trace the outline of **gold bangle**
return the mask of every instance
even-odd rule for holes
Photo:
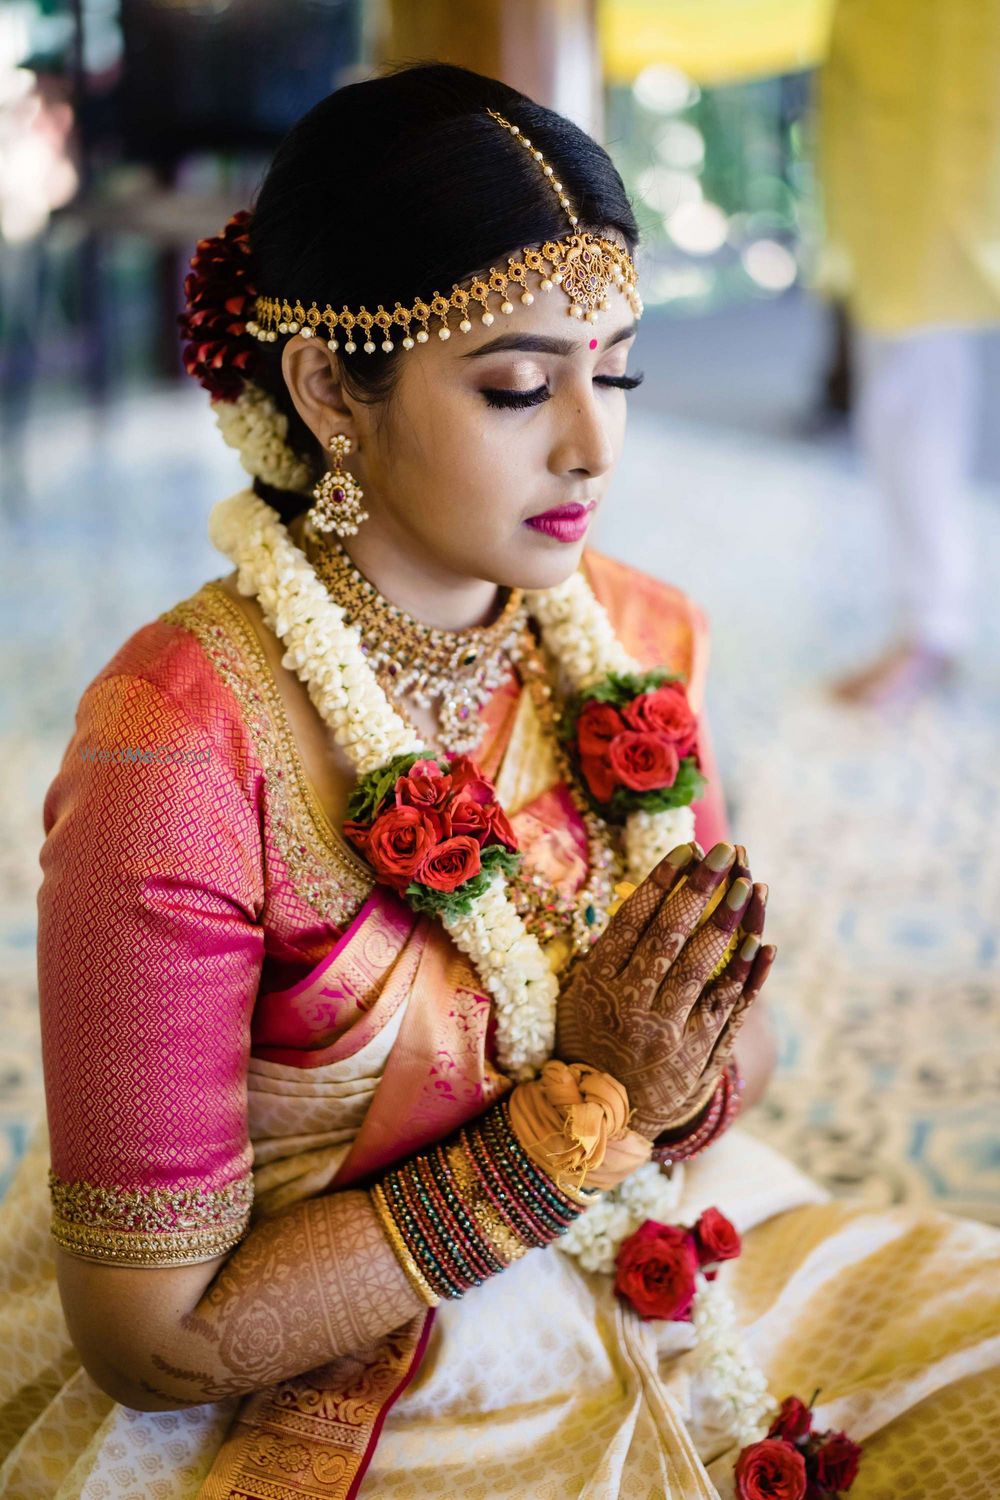
[[[392,1215],[380,1184],[376,1183],[370,1189],[371,1200],[397,1258],[413,1289],[428,1306],[437,1307],[441,1300],[427,1281],[410,1252]]]
[[[448,1163],[462,1196],[463,1207],[472,1216],[487,1242],[501,1260],[509,1264],[523,1256],[529,1248],[508,1226],[483,1191],[478,1178],[463,1148],[456,1144],[447,1148]]]

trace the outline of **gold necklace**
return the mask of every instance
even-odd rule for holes
[[[443,748],[458,753],[472,753],[479,745],[483,732],[482,709],[518,659],[528,614],[523,589],[512,589],[498,618],[489,624],[451,632],[419,622],[386,599],[360,571],[337,539],[324,535],[321,540],[307,527],[304,534],[308,558],[334,601],[344,610],[345,622],[358,630],[366,659],[381,684],[395,697],[410,693],[416,706],[428,709],[437,701],[438,737]]]

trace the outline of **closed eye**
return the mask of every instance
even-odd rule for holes
[[[481,393],[489,406],[501,409],[526,409],[537,405],[548,399],[550,394],[547,386],[543,385],[530,391],[519,391],[501,388],[486,388]],[[594,383],[605,388],[619,389],[629,391],[638,387],[645,377],[641,372],[633,376],[599,376],[594,378]]]

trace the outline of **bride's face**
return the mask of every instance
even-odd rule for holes
[[[594,323],[570,318],[566,296],[556,289],[547,294],[538,290],[530,307],[515,301],[515,312],[485,327],[474,312],[472,331],[441,340],[433,332],[427,344],[370,357],[399,360],[398,378],[388,402],[373,407],[342,397],[355,425],[356,449],[349,465],[365,491],[364,549],[387,549],[441,578],[480,579],[507,586],[547,588],[567,578],[575,569],[621,451],[626,425],[626,394],[621,384],[634,338],[634,319],[624,294],[613,289]]]

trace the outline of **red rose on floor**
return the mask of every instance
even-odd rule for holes
[[[410,806],[439,810],[443,808],[452,790],[452,780],[433,760],[422,760],[414,763],[408,774],[396,780],[395,801],[397,806]]]
[[[437,891],[449,893],[481,871],[480,845],[476,839],[468,836],[450,837],[432,849],[426,856],[413,878]]]
[[[718,1209],[711,1207],[702,1213],[693,1231],[700,1265],[733,1259],[739,1256],[742,1246],[740,1237],[734,1226]]]
[[[380,878],[400,891],[404,890],[427,855],[450,830],[447,820],[434,811],[405,806],[392,808],[378,817],[368,832],[365,847],[366,856]]]
[[[837,1492],[844,1492],[850,1488],[858,1472],[861,1454],[861,1447],[848,1438],[844,1432],[833,1432],[815,1453],[815,1478],[820,1487]]]
[[[782,1439],[794,1443],[800,1439],[808,1436],[812,1429],[812,1412],[797,1396],[787,1396],[783,1402],[779,1411],[768,1432],[768,1437]]]
[[[692,1236],[683,1229],[648,1220],[621,1244],[616,1259],[615,1290],[628,1300],[644,1319],[684,1320],[688,1319],[695,1292],[695,1277],[698,1263]]]
[[[698,730],[697,720],[690,706],[684,686],[679,682],[662,684],[658,689],[638,696],[622,708],[622,715],[631,729],[660,734],[674,745],[681,760],[693,751],[697,742]]]
[[[581,769],[585,780],[592,795],[598,802],[605,803],[610,801],[618,784],[610,765],[607,755],[588,755],[581,758]]]
[[[736,1493],[740,1500],[802,1500],[806,1493],[807,1478],[805,1460],[796,1448],[781,1440],[768,1438],[747,1447],[741,1452],[735,1468]]]
[[[611,769],[619,782],[630,789],[640,792],[669,787],[675,783],[679,768],[679,759],[677,748],[661,735],[639,731],[624,731],[610,743],[609,756]]]
[[[626,724],[616,708],[610,704],[596,700],[591,700],[584,705],[577,722],[576,739],[581,758],[606,754],[610,741],[626,729]]]

